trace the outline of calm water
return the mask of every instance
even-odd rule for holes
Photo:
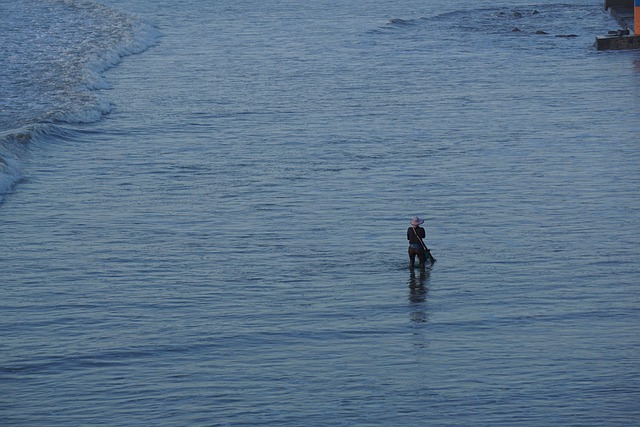
[[[194,1],[105,0],[99,5],[89,0],[0,2],[0,247],[0,424],[8,426],[249,426],[640,426],[640,52],[595,52],[594,37],[617,27],[597,1],[476,2],[469,9],[450,1]],[[424,272],[407,269],[405,231],[412,216],[426,216],[427,241],[439,262]]]

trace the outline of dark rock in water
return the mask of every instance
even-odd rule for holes
[[[517,11],[513,13],[513,17],[517,18],[521,18],[523,16],[522,13],[521,13]]]
[[[548,33],[544,31],[540,30],[538,30],[534,33],[536,34],[543,35],[547,35]]]
[[[630,34],[630,30],[628,29],[623,29],[625,30],[620,30],[608,31],[609,36],[610,35],[614,35],[622,37]]]
[[[558,34],[560,35],[556,35],[556,37],[567,38],[571,38],[578,37],[578,35],[574,34]]]
[[[521,32],[521,30],[517,27],[515,27],[510,31],[515,32]]]
[[[538,10],[533,10],[532,15],[536,15],[540,13]]]

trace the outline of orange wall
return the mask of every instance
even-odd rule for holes
[[[636,35],[640,35],[640,0],[635,0],[634,15],[634,34]]]

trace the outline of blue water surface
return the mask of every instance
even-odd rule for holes
[[[618,26],[599,4],[580,0],[524,2],[479,1],[469,5],[440,1],[254,1],[27,0],[0,6],[3,43],[0,166],[0,332],[0,424],[8,426],[559,426],[633,426],[640,420],[639,306],[640,250],[640,53],[595,51],[594,38]],[[405,232],[415,214],[426,218],[427,242],[438,261],[432,268],[408,270]]]

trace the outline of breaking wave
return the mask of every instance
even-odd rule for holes
[[[0,53],[5,59],[0,74],[3,83],[0,87],[0,201],[22,177],[20,165],[21,155],[32,140],[64,135],[66,126],[99,121],[112,110],[112,103],[101,91],[110,87],[104,76],[104,71],[118,64],[126,56],[142,52],[157,43],[160,36],[159,31],[152,25],[135,16],[86,0],[26,0],[6,5],[3,10],[4,17],[0,18],[0,31],[5,35]]]

